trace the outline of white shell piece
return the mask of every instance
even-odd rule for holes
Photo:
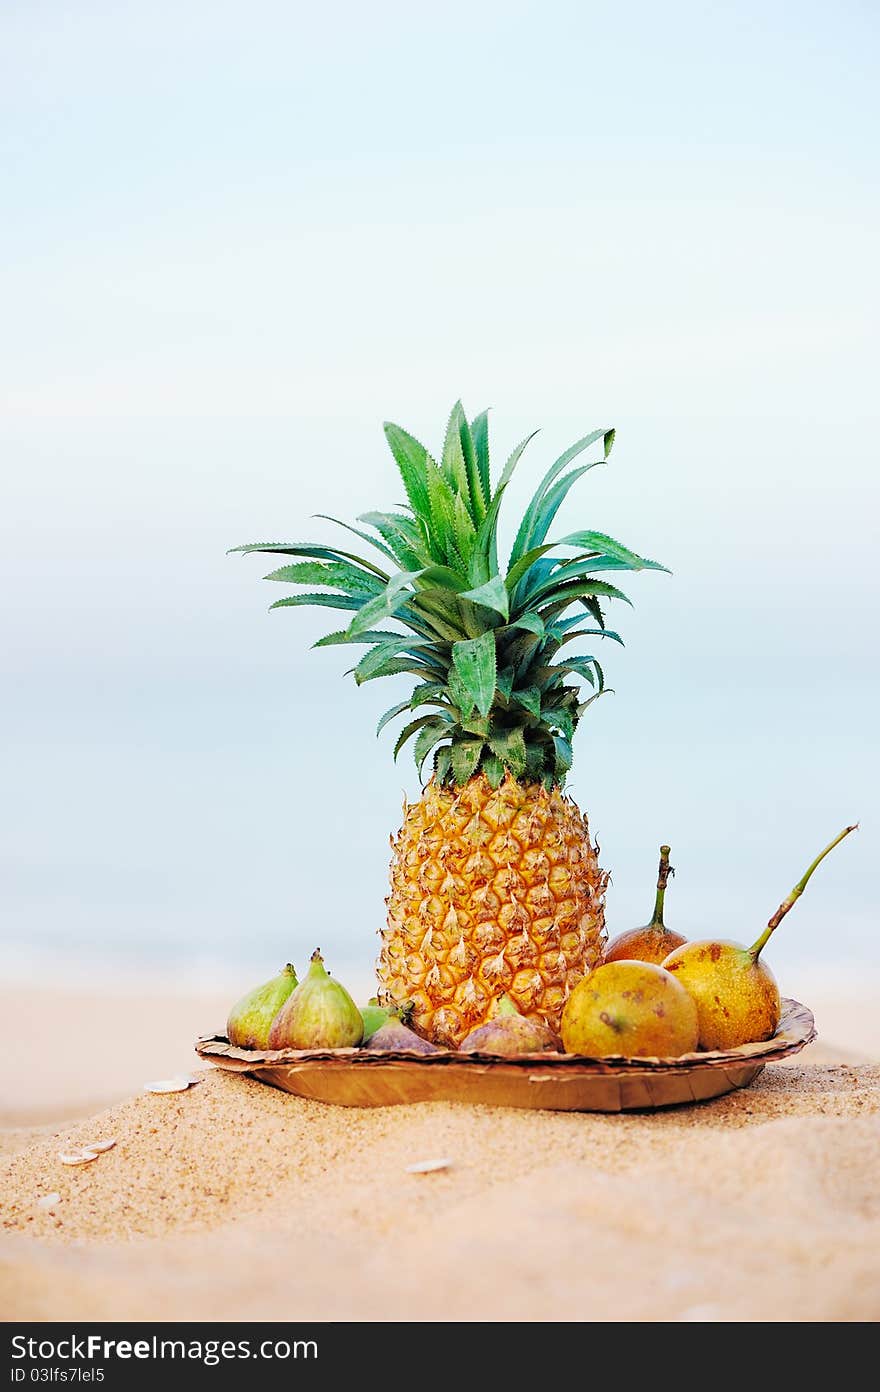
[[[202,1080],[180,1076],[178,1077],[151,1082],[144,1084],[144,1091],[149,1093],[160,1094],[184,1092]]]

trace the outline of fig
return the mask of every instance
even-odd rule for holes
[[[625,931],[614,938],[605,949],[602,959],[604,963],[623,960],[639,960],[661,965],[671,952],[686,942],[685,937],[666,927],[663,920],[665,894],[668,880],[675,872],[669,863],[670,847],[664,844],[660,849],[660,860],[654,912],[650,922],[645,926]]]
[[[816,858],[772,916],[760,937],[749,947],[729,940],[711,939],[689,942],[673,951],[663,965],[693,998],[698,1012],[700,1046],[707,1050],[730,1051],[746,1043],[768,1040],[776,1033],[781,1014],[781,1000],[775,977],[760,955],[773,932],[801,895],[818,865],[857,826],[853,825],[845,828]]]
[[[566,1003],[562,1018],[562,1039],[567,1053],[590,1057],[618,1056],[627,1057],[677,1057],[696,1050],[699,1036],[697,1009],[686,989],[661,966],[634,960],[624,960],[599,966],[576,985]]]
[[[308,973],[274,1018],[269,1037],[269,1047],[275,1049],[288,1048],[302,1050],[333,1049],[357,1046],[363,1039],[364,1021],[358,1008],[342,984],[332,979],[325,969],[320,951],[316,949],[312,955]]]
[[[227,1021],[227,1037],[233,1046],[248,1049],[266,1049],[269,1044],[269,1036],[273,1020],[297,987],[298,983],[294,967],[289,962],[279,974],[246,994],[233,1005]]]
[[[459,1047],[461,1052],[476,1052],[506,1056],[545,1051],[559,1052],[559,1041],[544,1021],[533,1017],[523,1017],[509,996],[503,995],[497,1000],[491,1020],[469,1032]]]
[[[364,1006],[359,1009],[364,1024],[363,1043],[365,1046],[376,1032],[390,1020],[395,1019],[406,1025],[411,1017],[413,1009],[413,1001],[408,1001],[401,1005],[394,1005],[384,1006],[379,1004],[378,999],[374,997]]]
[[[436,1045],[418,1035],[404,1024],[402,1019],[391,1013],[386,1021],[373,1033],[365,1047],[368,1051],[375,1050],[402,1050],[424,1054],[434,1053],[442,1051]]]

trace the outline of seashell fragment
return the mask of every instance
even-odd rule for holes
[[[405,1167],[405,1173],[419,1174],[428,1173],[439,1171],[451,1167],[452,1161],[446,1158],[427,1160],[419,1161]]]
[[[144,1085],[144,1091],[149,1093],[162,1094],[183,1092],[203,1080],[188,1077],[178,1076],[178,1077],[151,1082]]]
[[[37,1201],[37,1206],[42,1209],[52,1209],[61,1201],[61,1195],[56,1191],[40,1197]]]
[[[87,1144],[84,1149],[98,1153],[104,1153],[115,1147],[116,1142],[115,1138],[101,1141],[92,1142]]]
[[[98,1158],[98,1152],[91,1149],[83,1148],[79,1150],[71,1152],[59,1152],[57,1156],[58,1160],[63,1164],[69,1166],[77,1166],[90,1163]]]

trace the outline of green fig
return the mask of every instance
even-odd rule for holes
[[[488,1022],[476,1028],[469,1033],[459,1047],[461,1052],[473,1052],[509,1056],[527,1053],[561,1050],[559,1040],[542,1020],[522,1016],[509,996],[503,994],[495,1004],[493,1016]]]
[[[270,1032],[273,1020],[298,986],[295,969],[289,962],[278,975],[246,994],[233,1005],[227,1021],[227,1037],[233,1046],[248,1049],[264,1049],[268,1047]]]
[[[315,949],[307,975],[276,1016],[269,1035],[269,1047],[275,1049],[313,1050],[345,1048],[359,1045],[363,1039],[364,1025],[361,1013],[346,989],[326,972],[320,951]]]

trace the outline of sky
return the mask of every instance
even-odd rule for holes
[[[648,918],[659,842],[673,844],[669,921],[689,936],[753,937],[816,852],[848,821],[862,825],[822,868],[769,954],[778,971],[876,963],[878,608],[878,12],[870,3],[543,3],[347,4],[6,2],[0,16],[0,884],[6,969],[42,962],[63,972],[161,967],[183,974],[252,970],[255,980],[320,943],[330,963],[370,963],[383,913],[389,837],[419,783],[411,761],[374,736],[377,715],[401,695],[395,679],[355,689],[341,652],[308,650],[326,626],[320,614],[268,610],[260,559],[225,555],[237,542],[329,538],[318,511],[347,517],[401,500],[401,488],[380,427],[390,417],[438,449],[450,406],[460,396],[470,414],[491,406],[495,458],[540,425],[507,500],[507,536],[541,471],[579,434],[615,425],[615,452],[571,494],[561,522],[609,532],[674,572],[633,577],[634,609],[614,615],[628,645],[605,664],[615,695],[593,707],[578,733],[570,790],[589,817],[612,877],[607,920],[615,932]]]

